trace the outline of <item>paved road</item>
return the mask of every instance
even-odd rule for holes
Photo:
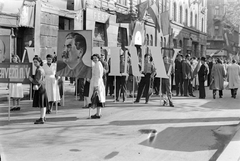
[[[182,97],[174,97],[174,101],[175,107],[164,107],[160,105],[159,97],[152,97],[148,105],[144,104],[144,100],[138,104],[132,104],[131,98],[125,102],[114,103],[112,98],[109,98],[105,108],[103,108],[103,117],[99,120],[88,119],[88,109],[82,109],[83,102],[76,101],[74,96],[70,94],[66,95],[65,107],[60,106],[57,114],[54,113],[47,116],[47,122],[43,125],[33,125],[33,121],[39,117],[39,110],[31,107],[31,101],[27,100],[22,101],[21,111],[11,113],[11,121],[7,121],[7,102],[0,104],[0,145],[1,157],[3,161],[96,161],[108,160],[115,161],[206,161],[210,160],[213,161],[220,157],[225,147],[231,144],[231,140],[239,128],[240,115],[239,98],[235,99],[230,98],[230,91],[224,91],[224,98],[213,100],[210,91],[207,91],[207,99],[190,98]],[[230,156],[236,156],[237,153],[232,150],[223,155]],[[234,143],[239,143],[240,137],[234,138]],[[69,92],[74,91],[73,87],[68,86]],[[240,147],[233,148],[239,152]],[[195,95],[199,96],[196,90]]]

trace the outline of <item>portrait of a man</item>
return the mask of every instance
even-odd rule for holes
[[[0,35],[0,63],[9,63],[10,61],[10,39],[9,35]]]
[[[6,55],[5,50],[5,46],[4,42],[0,39],[0,63],[4,62],[6,56],[5,53]]]
[[[82,78],[91,78],[91,58],[90,60],[91,54],[91,42],[86,35],[81,34],[81,32],[74,31],[69,33],[63,32],[59,32],[59,36],[61,39],[59,39],[59,43],[57,61],[57,73],[55,73],[59,76],[69,77]],[[64,44],[63,46],[62,48],[62,44]],[[61,38],[63,38],[64,35],[64,39]],[[87,34],[90,35],[92,34]]]

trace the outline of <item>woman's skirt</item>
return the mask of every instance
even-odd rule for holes
[[[48,107],[48,99],[45,87],[42,85],[41,86],[38,90],[34,90],[33,93],[33,107],[40,107],[38,108]]]

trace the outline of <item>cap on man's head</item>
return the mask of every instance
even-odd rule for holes
[[[201,61],[204,61],[205,63],[206,59],[205,57],[201,57]]]
[[[191,57],[190,56],[190,54],[188,54],[184,57],[187,58]]]

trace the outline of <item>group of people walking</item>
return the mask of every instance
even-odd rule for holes
[[[171,76],[175,76],[175,82],[176,96],[195,97],[193,94],[193,89],[199,89],[199,99],[205,99],[206,95],[205,91],[206,81],[208,81],[208,84],[213,91],[213,98],[216,99],[216,92],[219,91],[219,98],[223,98],[223,92],[225,84],[224,82],[228,82],[228,87],[231,91],[232,98],[236,98],[238,88],[240,87],[240,67],[233,58],[231,64],[223,64],[223,61],[219,58],[214,62],[207,62],[205,57],[200,58],[197,60],[188,54],[184,56],[180,53],[179,53],[174,63],[166,56],[163,57],[165,70],[168,75],[168,78],[162,78],[161,81],[161,92],[163,100],[163,106],[169,105],[169,106],[174,107],[172,99],[172,87]],[[35,76],[29,78],[33,85],[33,107],[40,107],[40,118],[33,123],[38,124],[43,124],[46,120],[46,114],[50,114],[52,112],[52,108],[55,103],[61,99],[58,82],[60,78],[56,76],[56,65],[53,61],[53,57],[50,54],[46,56],[47,61],[44,65],[40,57],[36,56],[33,58],[33,62],[36,67]],[[91,56],[92,62],[92,78],[83,78],[84,86],[83,97],[84,95],[84,108],[96,107],[96,113],[90,117],[93,119],[97,119],[101,118],[101,109],[105,104],[107,93],[113,94],[114,87],[111,87],[108,92],[110,77],[108,74],[111,68],[105,59],[104,55],[95,54]],[[136,99],[133,103],[139,103],[142,96],[145,96],[145,103],[147,104],[156,87],[154,87],[154,80],[159,81],[161,80],[155,79],[156,74],[157,74],[151,54],[147,53],[144,56],[143,71],[141,65],[139,68],[143,75],[140,79],[130,74],[132,71],[130,62],[128,62],[127,73],[124,73],[125,65],[125,61],[129,61],[124,55],[120,55],[120,70],[121,76],[116,77],[116,91],[115,101],[119,101],[121,94],[124,102],[126,98],[127,82],[130,77],[132,81],[140,80],[138,84]],[[13,107],[10,111],[20,110],[19,101],[23,96],[22,88],[21,84],[13,84],[10,86],[13,100]],[[13,56],[12,62],[18,63],[19,61],[17,56]],[[135,86],[135,82],[131,82],[131,85]],[[134,87],[131,92],[135,93]]]

